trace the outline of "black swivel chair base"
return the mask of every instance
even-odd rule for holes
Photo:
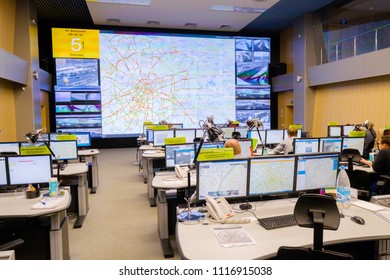
[[[329,250],[317,251],[307,248],[301,247],[297,247],[281,246],[278,250],[277,255],[277,259],[282,260],[353,260],[354,258],[349,254],[338,252],[333,251]]]

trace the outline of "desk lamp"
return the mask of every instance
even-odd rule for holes
[[[210,141],[214,143],[217,139],[221,141],[224,133],[220,128],[215,125],[213,120],[213,116],[209,116],[206,121],[201,120],[199,123],[201,128],[203,132],[203,136],[200,141],[199,147],[196,151],[194,160],[193,164],[195,165],[201,149],[207,134]],[[190,167],[187,174],[188,196],[190,198],[185,198],[187,205],[187,211],[179,214],[178,219],[183,222],[198,222],[204,219],[205,215],[199,212],[191,212],[191,204],[194,200],[196,191],[190,196],[191,192],[191,181],[190,172],[191,168]]]
[[[60,163],[58,159],[51,148],[50,147],[50,146],[43,136],[43,135],[46,131],[45,127],[37,130],[29,132],[30,133],[25,134],[25,137],[28,142],[33,144],[39,140],[39,138],[40,136],[42,140],[47,148],[48,149],[55,160],[57,164],[57,180],[60,180]]]
[[[248,128],[248,132],[252,131],[255,127],[256,128],[259,138],[260,143],[264,148],[264,144],[260,134],[259,127],[263,128],[263,123],[257,118],[253,119],[248,119],[246,122]]]

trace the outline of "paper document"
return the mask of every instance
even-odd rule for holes
[[[256,243],[253,239],[246,231],[243,227],[239,225],[223,226],[222,225],[213,228],[214,233],[222,247],[228,247],[226,248],[233,247],[251,245],[255,245]]]
[[[48,197],[40,198],[40,201],[32,206],[32,209],[51,209],[55,208],[63,202],[65,198],[63,197],[65,196],[61,196],[57,197]]]

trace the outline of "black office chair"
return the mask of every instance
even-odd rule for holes
[[[389,194],[390,192],[390,176],[384,175],[380,175],[378,180],[377,183],[377,194],[380,195],[385,194]]]
[[[352,187],[358,190],[358,198],[366,201],[370,201],[371,197],[370,175],[367,171],[363,170],[356,169],[354,170],[353,170],[350,176],[351,186]]]
[[[337,230],[340,222],[340,214],[334,198],[329,196],[316,194],[305,194],[300,196],[294,208],[294,216],[297,223],[300,227],[306,227],[314,229],[312,248],[297,247],[283,246],[279,247],[277,254],[277,259],[290,260],[350,260],[354,258],[351,255],[344,253],[327,250],[323,249],[323,230]]]

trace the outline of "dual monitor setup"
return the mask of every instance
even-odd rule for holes
[[[11,155],[7,156],[0,156],[0,191],[6,191],[10,188],[15,188],[19,186],[26,186],[29,184],[47,184],[49,180],[53,175],[52,164],[52,160],[50,155],[27,155],[23,156],[17,155]]]
[[[272,156],[242,159],[238,159],[214,161],[202,161],[197,163],[197,182],[196,191],[197,201],[204,201],[207,195],[215,198],[224,197],[229,200],[238,199],[244,199],[276,195],[291,195],[295,193],[310,192],[318,192],[322,189],[331,188],[335,188],[339,164],[339,153],[315,153],[311,154]]]
[[[293,141],[293,146],[294,154],[314,153],[319,152],[341,152],[346,149],[353,149],[358,150],[361,155],[363,154],[364,144],[365,137],[323,137],[321,138],[295,138]]]
[[[86,147],[90,147],[91,144],[90,139],[90,132],[76,132],[78,133],[66,134],[56,133],[44,134],[43,139],[48,142],[51,149],[59,160],[65,161],[70,160],[74,160],[78,159],[78,150]],[[46,148],[46,144],[42,141],[38,141],[34,143],[24,142],[0,142],[0,153],[3,154],[31,155],[40,154],[50,154],[50,151]],[[70,138],[66,138],[71,135],[76,135],[76,137]],[[75,140],[68,140],[70,139],[77,139]]]
[[[354,131],[356,127],[356,125],[352,124],[348,124],[346,125],[329,125],[328,128],[328,136],[331,137],[338,137],[349,136],[350,134],[350,132]]]
[[[196,152],[199,148],[200,143],[187,143],[183,144],[171,144],[165,145],[165,167],[168,168],[173,167],[176,165],[189,165],[193,164]],[[243,157],[251,157],[252,155],[251,149],[252,143],[252,139],[238,139],[241,147],[241,153]],[[224,148],[224,142],[204,142],[201,149],[216,148]]]

